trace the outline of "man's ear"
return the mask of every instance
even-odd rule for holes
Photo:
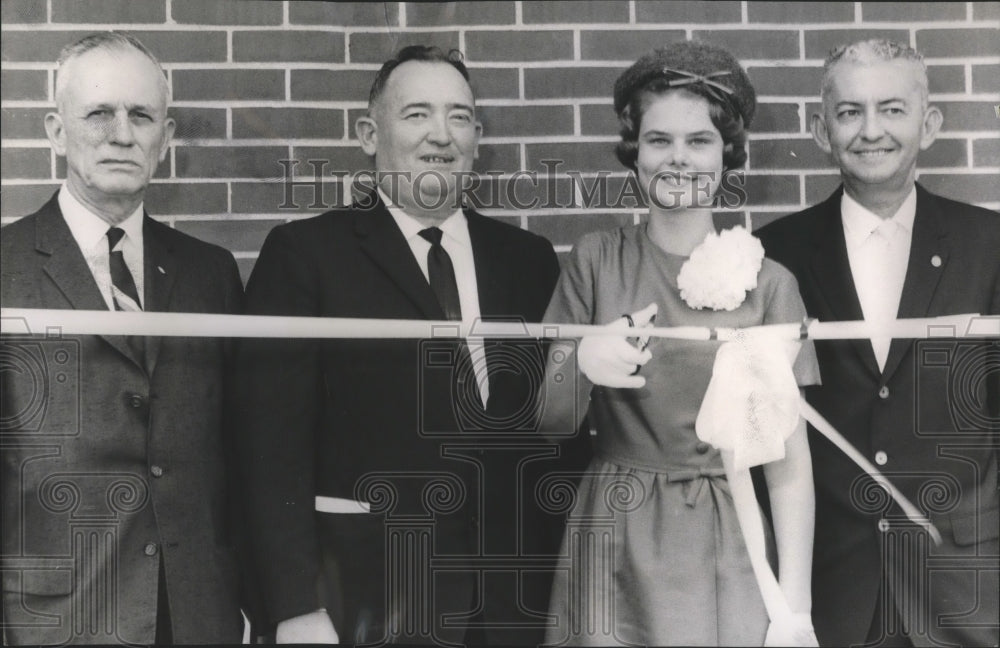
[[[371,117],[366,115],[357,119],[355,123],[355,130],[357,138],[363,151],[370,156],[374,156],[377,148],[377,122]]]
[[[929,106],[925,109],[922,126],[920,146],[920,150],[926,150],[933,144],[943,123],[943,115],[937,107],[933,106]]]
[[[45,130],[53,150],[60,156],[65,156],[66,152],[66,137],[64,124],[61,116],[56,111],[45,114],[44,123]]]
[[[164,136],[160,146],[159,161],[163,162],[167,154],[175,132],[176,126],[176,121],[172,118],[166,116],[164,123]]]
[[[813,138],[816,143],[825,153],[830,154],[832,150],[829,139],[829,135],[824,115],[820,113],[813,113],[810,123],[810,128]]]

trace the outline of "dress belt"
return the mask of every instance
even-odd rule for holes
[[[720,466],[710,466],[673,469],[662,471],[645,464],[632,461],[625,457],[616,456],[605,451],[597,454],[597,459],[627,469],[632,468],[640,471],[663,475],[668,483],[679,483],[690,482],[685,497],[685,505],[694,509],[696,500],[700,495],[706,482],[716,483],[720,489],[727,494],[731,494],[724,467]]]
[[[693,508],[706,483],[710,482],[729,494],[728,480],[726,478],[724,467],[702,467],[702,468],[692,469],[671,470],[666,473],[666,480],[670,483],[677,483],[690,482],[684,501],[686,506]]]

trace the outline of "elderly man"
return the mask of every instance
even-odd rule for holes
[[[409,642],[537,643],[542,637],[547,591],[544,554],[554,552],[531,482],[556,450],[533,434],[532,423],[543,353],[533,341],[457,340],[453,337],[424,339],[246,342],[238,354],[242,449],[262,585],[279,641]],[[355,124],[360,145],[375,161],[377,186],[351,207],[277,227],[268,235],[248,285],[248,311],[258,314],[424,320],[495,318],[540,321],[560,269],[551,245],[542,238],[461,207],[462,179],[471,172],[481,130],[466,69],[458,52],[411,45],[383,65],[372,85],[368,113]]]
[[[873,482],[822,436],[811,439],[817,494],[813,610],[816,633],[823,645],[996,645],[998,641],[998,509],[1000,497],[997,490],[998,348],[995,339],[982,344],[891,339],[888,331],[869,340],[816,341],[823,385],[806,389],[809,401],[927,515],[940,531],[944,541],[936,547],[922,530],[912,527]],[[1000,214],[937,196],[915,183],[917,156],[933,143],[943,120],[940,111],[929,104],[926,68],[919,54],[909,47],[885,41],[865,41],[837,49],[826,62],[822,85],[822,112],[812,117],[812,137],[839,167],[843,185],[827,201],[769,225],[759,232],[768,254],[795,272],[809,315],[824,320],[863,320],[886,327],[893,319],[971,313],[1000,315]]]
[[[110,643],[238,643],[241,627],[235,554],[231,545],[223,409],[225,343],[218,339],[132,337],[104,335],[58,336],[58,320],[44,336],[4,337],[2,470],[4,642],[9,644]],[[94,310],[235,313],[241,309],[242,289],[233,255],[158,223],[145,214],[143,196],[156,168],[167,153],[175,122],[167,116],[168,85],[157,59],[135,38],[114,31],[89,36],[64,48],[56,75],[56,111],[45,116],[45,128],[53,149],[67,160],[67,177],[62,187],[40,210],[6,227],[2,233],[2,302],[5,307]]]

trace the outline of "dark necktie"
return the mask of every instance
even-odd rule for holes
[[[428,276],[430,285],[445,315],[447,320],[462,320],[462,312],[454,267],[450,257],[441,244],[443,233],[438,227],[430,227],[419,232],[420,236],[432,243],[428,255]],[[474,365],[467,345],[464,340],[460,340],[457,347],[458,355],[453,374],[456,404],[456,410],[461,428],[470,427],[468,420],[469,412],[473,413],[473,426],[481,425],[482,402]]]
[[[430,227],[419,232],[420,236],[431,243],[431,247],[428,253],[428,269],[429,281],[447,320],[462,320],[462,315],[459,294],[453,265],[450,257],[441,244],[443,231],[436,227]]]
[[[124,259],[123,252],[114,250],[125,234],[121,228],[113,227],[108,230],[107,235],[109,246],[109,264],[112,281],[112,294],[115,311],[143,311],[134,279]],[[127,341],[140,365],[145,366],[145,338],[140,336],[128,336]]]
[[[123,311],[141,311],[142,307],[133,277],[126,264],[122,251],[114,249],[126,233],[121,228],[113,227],[108,230],[107,234],[109,249],[110,270],[113,288],[113,300],[116,310]]]

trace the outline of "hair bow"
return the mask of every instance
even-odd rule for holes
[[[701,75],[684,70],[680,70],[664,66],[661,71],[665,74],[673,74],[682,77],[678,79],[673,79],[668,82],[671,87],[681,86],[699,83],[715,88],[729,95],[733,95],[735,90],[723,84],[713,80],[712,77],[727,76],[732,73],[727,70],[721,70]]]

